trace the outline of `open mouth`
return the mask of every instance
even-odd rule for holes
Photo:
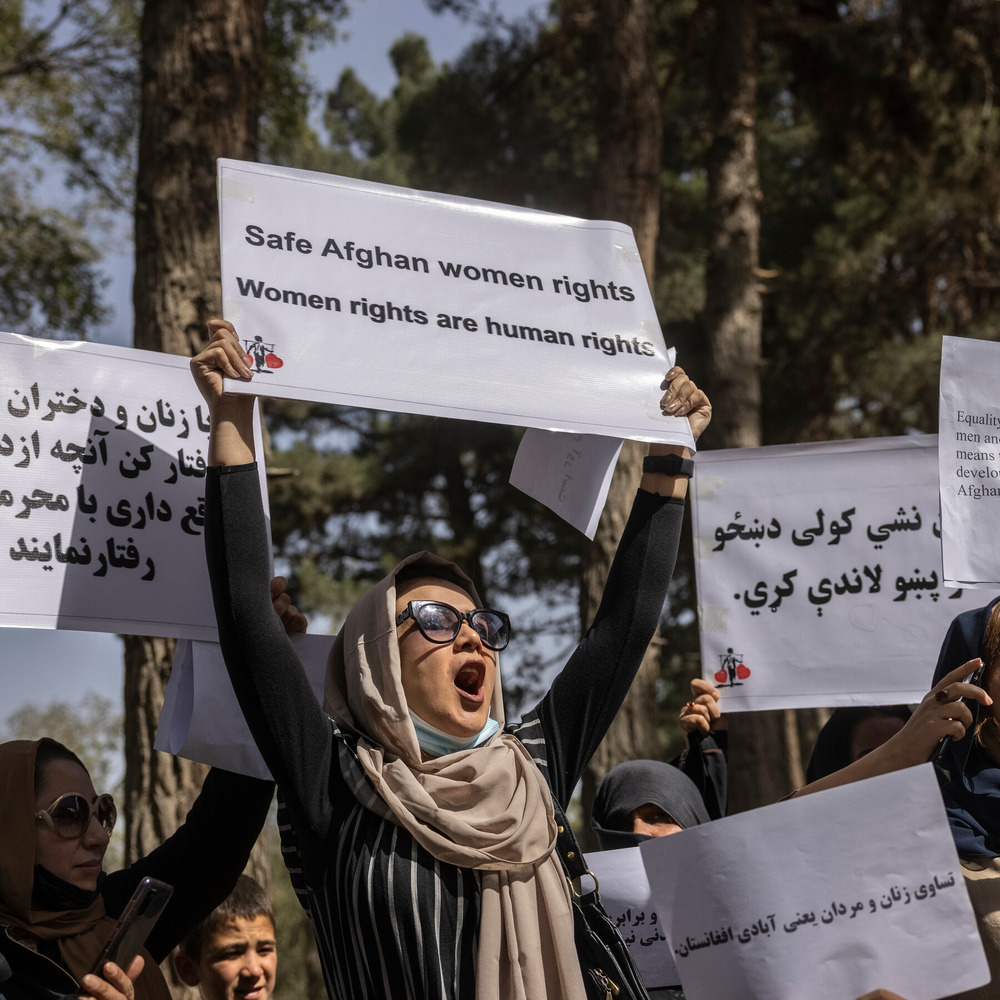
[[[485,677],[485,667],[481,662],[471,661],[461,667],[456,676],[454,682],[462,696],[477,703],[481,703],[483,699],[483,685]]]

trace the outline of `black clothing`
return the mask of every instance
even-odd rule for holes
[[[358,762],[353,743],[318,706],[293,649],[270,608],[266,533],[254,465],[208,470],[205,535],[221,642],[240,705],[289,813],[303,870],[291,873],[305,882],[329,996],[462,1000],[475,995],[475,965],[479,915],[478,873],[438,861],[395,821]],[[683,502],[639,492],[619,547],[595,621],[541,703],[519,724],[509,726],[541,766],[552,793],[564,805],[626,694],[659,619],[673,567],[683,514]]]

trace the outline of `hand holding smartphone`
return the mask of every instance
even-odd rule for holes
[[[953,741],[951,737],[946,737],[941,740],[933,757],[933,761],[936,766],[945,767],[945,758],[948,747]],[[985,663],[981,661],[979,667],[970,675],[963,679],[963,683],[967,683],[977,687],[983,687],[983,680],[985,668]],[[974,699],[966,698],[961,700],[972,714],[973,726],[978,722],[980,703]]]
[[[144,944],[172,894],[173,887],[154,878],[146,877],[141,880],[113,929],[90,971],[95,975],[100,976],[105,964],[110,961],[125,970]]]

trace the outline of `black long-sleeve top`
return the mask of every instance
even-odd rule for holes
[[[476,872],[439,862],[398,825],[364,774],[351,741],[318,706],[296,655],[270,605],[267,539],[255,465],[209,469],[207,488],[205,536],[221,643],[235,690],[250,729],[288,809],[302,869],[291,874],[304,880],[329,996],[457,1000],[475,995],[475,961],[479,918],[479,884]],[[540,704],[521,722],[508,726],[540,764],[553,794],[564,806],[627,693],[658,622],[676,556],[684,501],[638,492],[594,622]]]

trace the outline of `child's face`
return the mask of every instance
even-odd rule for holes
[[[274,988],[277,959],[274,925],[267,916],[261,915],[251,920],[238,918],[208,936],[203,943],[201,958],[198,964],[198,983],[204,1000],[269,1000]]]

